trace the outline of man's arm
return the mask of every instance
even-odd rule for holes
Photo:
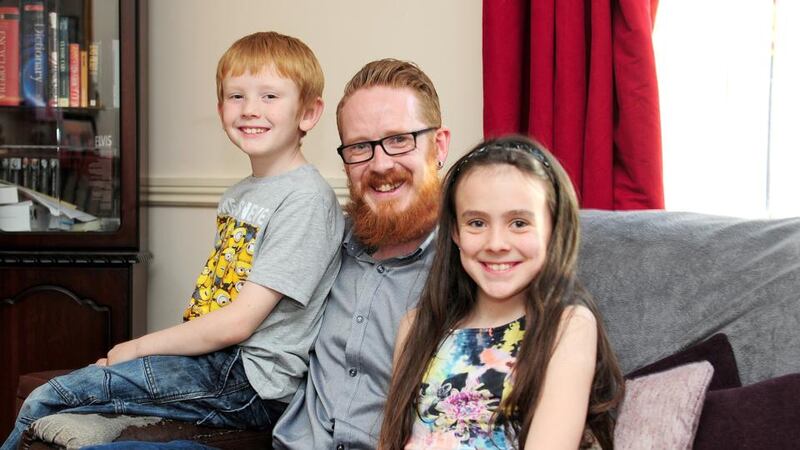
[[[145,335],[139,338],[118,344],[108,352],[107,358],[98,360],[98,365],[110,365],[149,355],[198,355],[205,354],[240,343],[250,337],[256,329],[271,312],[283,295],[273,290],[251,282],[246,282],[235,300],[225,307],[187,322]]]

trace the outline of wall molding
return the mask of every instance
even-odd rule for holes
[[[140,196],[142,205],[146,207],[216,207],[221,196],[227,188],[237,182],[240,178],[221,178],[165,177],[143,177],[140,181]],[[344,204],[348,198],[349,194],[345,177],[326,177],[326,181],[332,186],[340,203]]]

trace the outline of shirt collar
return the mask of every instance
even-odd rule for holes
[[[352,224],[348,223],[348,228],[342,243],[345,251],[352,257],[366,256],[370,259],[373,259],[367,252],[367,247],[355,236]],[[412,260],[424,254],[434,241],[439,227],[435,227],[425,238],[416,249],[407,255],[391,258],[390,260],[401,262]]]

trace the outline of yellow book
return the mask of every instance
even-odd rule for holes
[[[84,108],[88,107],[88,54],[86,50],[81,50],[80,53],[80,107]]]

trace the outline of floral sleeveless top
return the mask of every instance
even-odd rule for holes
[[[488,329],[455,329],[444,339],[428,368],[420,388],[418,412],[406,449],[462,449],[489,448],[504,449],[517,447],[516,438],[510,442],[504,426],[498,422],[490,425],[492,416],[511,389],[510,375],[524,334],[525,325],[523,317],[508,324]]]

